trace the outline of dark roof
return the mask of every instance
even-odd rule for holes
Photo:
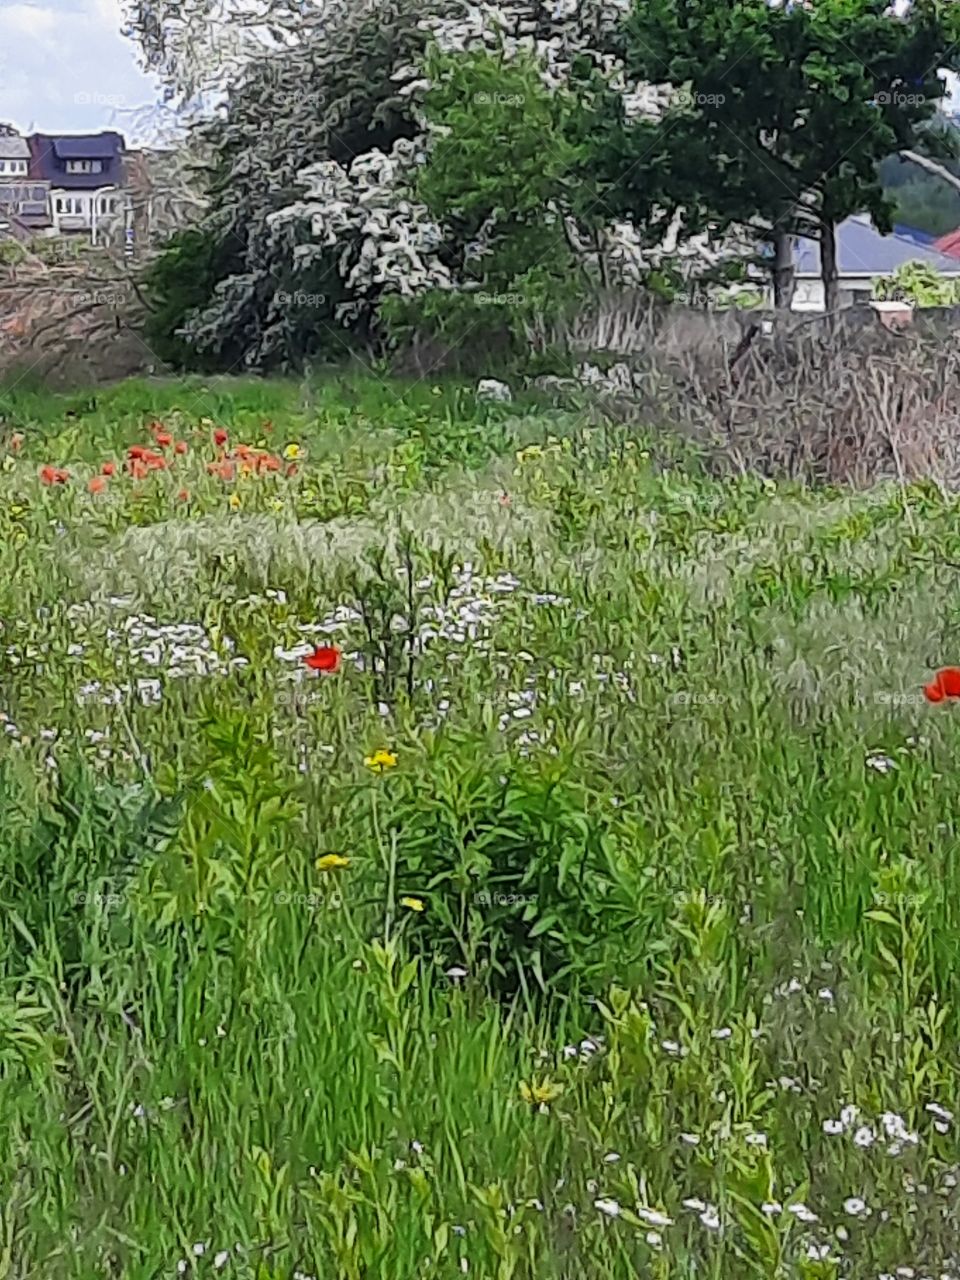
[[[837,229],[837,247],[838,271],[841,276],[886,276],[909,262],[919,262],[949,274],[960,274],[960,261],[898,234],[884,235],[875,229],[867,215],[855,215],[845,220]],[[795,244],[794,257],[797,275],[820,277],[820,243],[800,236]]]
[[[124,145],[123,137],[116,132],[105,132],[97,135],[55,136],[50,138],[56,155],[62,159],[105,159],[118,156]]]
[[[117,181],[120,157],[124,142],[122,136],[114,131],[96,135],[57,135],[33,134],[28,139],[31,155],[30,173],[32,178],[49,181],[60,187],[78,190],[93,189],[106,185],[112,185]],[[103,172],[96,174],[65,174],[65,161],[74,159],[97,159],[106,161]],[[117,160],[117,165],[109,164],[110,160]]]

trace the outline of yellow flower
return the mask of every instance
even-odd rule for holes
[[[200,426],[205,427],[213,427],[213,422],[211,418],[205,417],[200,418]]]
[[[562,1094],[563,1090],[561,1085],[552,1082],[547,1078],[540,1082],[521,1082],[519,1088],[521,1097],[525,1103],[545,1109],[553,1101]]]
[[[27,508],[21,505],[14,504],[10,506],[10,513],[13,518],[18,518],[26,512]]]
[[[379,749],[371,756],[364,757],[364,764],[373,771],[379,773],[397,765],[397,757],[395,753],[383,749]]]
[[[271,509],[278,514],[284,510],[284,504],[281,498],[273,498],[271,501]]]
[[[240,496],[236,493],[232,493],[229,498],[228,501],[230,509],[234,511],[239,510],[241,505],[241,501]]]
[[[284,458],[291,461],[296,460],[302,457],[302,450],[298,443],[291,443],[286,446],[283,451]]]
[[[350,863],[350,858],[334,853],[324,855],[317,859],[315,865],[317,870],[321,872],[347,867]]]
[[[425,909],[425,904],[421,899],[413,897],[404,897],[400,899],[400,905],[411,911],[418,913],[422,913]]]

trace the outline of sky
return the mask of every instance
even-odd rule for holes
[[[11,123],[24,132],[82,132],[114,127],[127,132],[124,113],[156,104],[162,99],[158,81],[139,70],[135,43],[121,35],[122,17],[120,0],[0,0],[0,122]]]

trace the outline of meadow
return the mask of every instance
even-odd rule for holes
[[[960,659],[960,507],[929,485],[810,492],[751,475],[712,479],[688,446],[581,406],[480,402],[469,385],[389,382],[348,374],[310,380],[137,381],[74,396],[0,389],[0,1135],[0,1278],[74,1280],[225,1276],[240,1280],[408,1280],[469,1275],[488,1280],[960,1277],[956,1101],[960,1016],[957,704],[923,697],[933,670]]]

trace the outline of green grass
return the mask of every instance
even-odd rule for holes
[[[134,382],[79,398],[0,392],[5,427],[25,437],[0,468],[0,710],[0,895],[5,917],[0,965],[1,1276],[73,1280],[223,1275],[251,1280],[478,1276],[485,1280],[854,1277],[959,1275],[956,1124],[928,1106],[955,1110],[960,1017],[957,707],[922,699],[932,669],[958,660],[960,511],[927,488],[816,495],[749,478],[712,482],[677,445],[532,404],[480,405],[468,387],[385,384],[371,374],[313,381]],[[120,460],[156,418],[191,447],[142,482],[117,474],[98,495],[85,486],[105,458]],[[232,443],[299,448],[298,471],[222,480],[211,475],[213,424],[229,427]],[[301,653],[327,640],[345,651],[336,675],[308,676]],[[44,488],[36,474],[46,462],[71,470],[69,484]],[[363,763],[379,749],[396,753],[396,766],[377,774]]]

